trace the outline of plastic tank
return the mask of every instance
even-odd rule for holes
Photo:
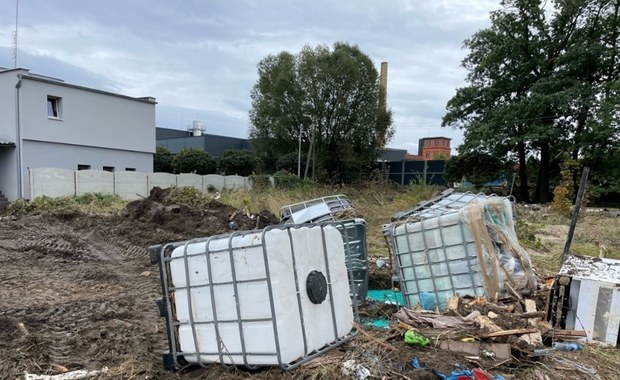
[[[335,226],[276,226],[255,232],[240,232],[157,247],[164,298],[160,307],[168,322],[169,352],[164,355],[164,366],[177,369],[180,365],[179,357],[190,363],[205,364],[214,362],[250,367],[278,365],[286,369],[293,368],[352,337],[353,314],[342,235]]]
[[[362,305],[367,296],[368,290],[368,270],[367,259],[366,236],[366,222],[362,219],[353,219],[329,223],[336,227],[341,233],[343,240],[345,260],[349,278],[351,299],[358,305]]]
[[[398,214],[392,219],[396,221],[383,230],[390,238],[398,270],[398,276],[405,303],[409,307],[420,303],[424,309],[443,309],[450,297],[457,294],[462,295],[494,297],[505,293],[505,283],[509,281],[515,289],[530,292],[536,289],[537,284],[528,255],[519,245],[514,226],[512,203],[509,198],[466,193],[445,193],[441,196],[419,205],[413,209]]]
[[[366,299],[368,288],[368,278],[366,236],[366,222],[360,218],[336,221],[338,216],[342,217],[347,210],[354,211],[351,202],[345,195],[333,195],[281,207],[281,224],[326,223],[331,223],[337,226],[341,233],[345,244],[344,252],[351,285],[350,294],[356,305],[362,305]]]

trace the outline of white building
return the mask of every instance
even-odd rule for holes
[[[59,79],[33,74],[25,69],[0,69],[0,191],[10,200],[29,197],[29,168],[60,168],[72,170],[88,169],[114,171],[133,171],[152,172],[153,156],[155,149],[155,99],[150,97],[136,98],[66,83]]]

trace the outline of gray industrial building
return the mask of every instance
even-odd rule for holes
[[[136,98],[66,83],[62,80],[30,73],[27,69],[0,69],[0,147],[0,191],[10,200],[29,197],[29,168],[60,168],[72,170],[87,169],[114,171],[133,171],[152,172],[155,147],[155,99],[150,97]]]
[[[165,147],[171,152],[177,154],[181,149],[191,147],[200,149],[208,153],[213,157],[220,157],[224,151],[232,149],[236,150],[243,149],[251,149],[251,142],[247,139],[209,134],[205,134],[203,129],[198,121],[193,121],[193,128],[187,131],[174,129],[162,128],[156,128],[156,144]]]

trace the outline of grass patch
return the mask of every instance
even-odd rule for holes
[[[211,201],[218,197],[218,193],[214,192],[204,192],[192,187],[175,187],[177,186],[171,188],[164,201],[165,205],[174,205],[183,206],[194,209],[205,209]]]
[[[20,199],[10,204],[6,212],[11,215],[20,215],[34,213],[66,211],[76,211],[88,214],[114,214],[120,212],[125,206],[129,202],[116,195],[107,195],[96,193],[89,193],[78,196],[53,198],[44,196],[36,198],[30,201],[28,200]]]

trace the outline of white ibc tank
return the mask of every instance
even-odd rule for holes
[[[191,363],[219,363],[250,366],[271,365],[286,366],[313,352],[341,339],[351,332],[354,319],[349,291],[349,286],[341,233],[331,226],[307,226],[303,227],[280,227],[252,233],[241,233],[192,241],[174,249],[168,260],[171,286],[169,298],[173,300],[178,326],[179,355]]]

